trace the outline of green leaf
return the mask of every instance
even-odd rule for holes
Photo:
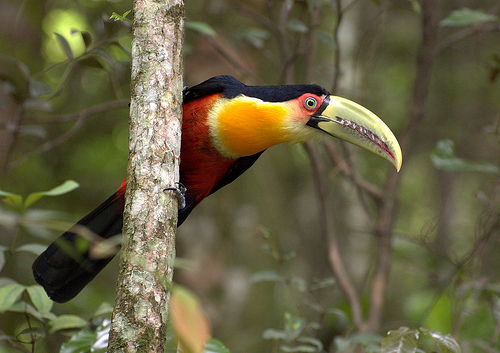
[[[32,328],[28,328],[24,329],[16,335],[16,339],[20,341],[27,342],[28,342],[32,339],[36,341],[37,340],[46,335],[45,330],[41,327],[30,327]]]
[[[28,252],[38,256],[39,255],[48,247],[45,245],[44,245],[33,243],[28,243],[30,244],[26,244],[19,246],[16,250],[16,252]]]
[[[271,270],[264,270],[266,271],[261,271],[253,273],[250,280],[254,283],[262,282],[267,281],[276,282],[280,282],[284,281],[284,278],[276,272]]]
[[[81,328],[87,325],[86,321],[80,317],[75,315],[62,315],[49,322],[50,330],[51,333],[62,330],[69,329]]]
[[[321,341],[315,338],[311,337],[302,336],[297,339],[298,342],[309,344],[315,347],[318,352],[322,352],[323,350],[323,345]]]
[[[325,279],[315,281],[314,283],[310,285],[310,290],[317,290],[332,287],[334,286],[336,282],[334,277],[326,277],[328,278],[323,278]]]
[[[109,303],[105,302],[103,302],[94,313],[93,317],[97,317],[106,315],[112,313],[113,309],[113,308]]]
[[[53,301],[48,297],[44,289],[39,285],[35,285],[27,287],[27,291],[34,306],[39,312],[43,314],[48,313],[51,311],[53,305]]]
[[[281,330],[273,329],[267,329],[263,332],[262,337],[263,339],[272,340],[286,340],[288,337],[287,333]]]
[[[308,27],[301,21],[297,19],[292,19],[288,22],[287,27],[287,28],[295,32],[303,33],[307,33],[308,31]]]
[[[400,329],[394,330],[389,331],[386,337],[383,338],[381,342],[381,353],[415,353],[417,349],[417,343],[419,336],[419,331],[414,329],[410,329],[406,327],[401,327]]]
[[[26,110],[33,111],[43,111],[48,112],[52,111],[53,108],[51,103],[43,99],[39,99],[29,98],[31,99],[27,99],[23,102],[23,106]]]
[[[280,348],[283,352],[304,352],[308,353],[321,352],[316,349],[316,348],[311,346],[301,345],[295,346],[281,345]]]
[[[0,288],[0,313],[2,313],[9,310],[12,306],[18,299],[21,294],[25,288],[24,286],[17,283],[12,283],[14,284],[9,284]]]
[[[91,352],[91,349],[97,338],[97,334],[95,331],[91,331],[86,329],[80,331],[71,337],[70,340],[63,344],[61,347],[60,353],[86,353]]]
[[[450,140],[440,140],[436,145],[431,154],[431,160],[434,166],[438,169],[448,171],[459,171],[478,172],[500,174],[500,168],[492,164],[484,163],[470,162],[455,156],[454,151],[454,143]]]
[[[315,29],[314,34],[317,38],[319,40],[323,43],[331,47],[331,48],[335,48],[336,45],[335,40],[330,33],[325,31],[320,30],[316,30]]]
[[[22,210],[23,200],[22,196],[8,192],[0,190],[0,197],[1,197],[5,198],[3,199],[4,203],[12,207],[17,210]]]
[[[213,338],[211,338],[208,342],[205,347],[204,353],[230,353],[229,349],[225,347],[223,343]]]
[[[30,95],[33,97],[37,97],[50,94],[51,93],[51,89],[49,85],[42,81],[33,79],[30,79],[29,83],[29,87]]]
[[[496,15],[487,13],[481,10],[477,10],[466,8],[461,9],[452,11],[451,14],[440,22],[440,25],[445,26],[467,26],[475,24],[494,21],[498,21],[498,17]]]
[[[217,34],[215,30],[208,24],[204,22],[196,21],[187,21],[185,25],[188,29],[192,30],[201,34],[206,35],[211,37],[215,37]]]
[[[27,197],[24,203],[24,208],[27,208],[44,196],[57,196],[65,194],[70,192],[77,188],[78,188],[79,184],[72,180],[67,180],[62,184],[50,190],[32,193]]]
[[[73,60],[74,58],[74,56],[72,52],[71,47],[69,43],[66,39],[65,37],[58,33],[54,32],[58,41],[58,42],[68,59]]]
[[[271,35],[269,32],[261,28],[255,27],[249,27],[245,29],[245,30],[241,35],[242,38],[247,41],[251,43],[254,47],[258,48],[262,48],[265,42]]]
[[[462,351],[459,345],[455,339],[450,335],[443,334],[439,332],[434,331],[424,328],[420,328],[419,331],[426,335],[428,335],[432,340],[436,342],[438,346],[441,353],[461,353]]]

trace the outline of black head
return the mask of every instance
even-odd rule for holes
[[[212,94],[221,93],[227,98],[232,98],[243,95],[260,99],[269,102],[281,102],[290,100],[298,97],[305,93],[311,93],[318,96],[329,95],[328,91],[320,86],[312,84],[296,85],[255,86],[247,86],[231,76],[222,75],[224,76],[216,76],[185,90],[183,95],[184,103]]]

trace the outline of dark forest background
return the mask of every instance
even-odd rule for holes
[[[203,0],[186,2],[185,85],[192,85],[218,74],[231,74],[247,84],[314,83],[370,108],[386,122],[401,142],[404,155],[402,171],[397,175],[388,163],[357,148],[337,142],[317,142],[304,145],[285,145],[272,148],[240,179],[203,202],[179,230],[177,245],[178,263],[174,279],[197,294],[210,321],[213,334],[233,352],[376,352],[388,329],[401,337],[423,327],[455,338],[465,352],[500,353],[500,163],[500,37],[499,6],[496,0],[419,1],[365,0]],[[130,81],[131,3],[127,1],[1,0],[0,5],[0,187],[4,202],[0,206],[0,352],[58,352],[62,343],[83,328],[90,333],[110,311],[104,303],[113,303],[117,263],[116,259],[78,297],[68,303],[51,305],[34,284],[30,266],[36,254],[63,230],[113,193],[126,173],[129,87]],[[62,185],[61,189],[22,200],[18,197]],[[432,352],[432,343],[419,342],[422,351]],[[456,352],[441,341],[440,352]]]

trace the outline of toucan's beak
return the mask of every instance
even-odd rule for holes
[[[390,161],[399,172],[402,162],[402,156],[401,149],[397,140],[392,132],[378,116],[362,106],[349,100],[335,96],[327,96],[319,108],[310,119],[307,124],[328,134],[364,148]]]

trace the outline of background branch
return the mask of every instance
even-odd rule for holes
[[[397,193],[402,174],[391,171],[387,178],[384,189],[384,196],[380,209],[379,217],[374,229],[377,239],[376,267],[371,288],[369,317],[365,329],[370,332],[377,332],[381,326],[385,295],[388,283],[392,259],[392,244],[394,224],[397,216],[397,208],[398,204]],[[414,139],[418,131],[418,125],[424,116],[433,65],[436,53],[435,48],[438,27],[437,4],[432,0],[421,0],[422,9],[421,40],[417,55],[415,80],[409,114],[408,121],[400,139],[401,147],[406,160],[410,154]]]
[[[320,219],[323,236],[325,243],[328,244],[328,257],[332,271],[339,284],[340,288],[348,300],[352,314],[354,326],[359,329],[362,327],[362,311],[359,296],[345,267],[338,244],[336,232],[329,222],[329,218],[328,206],[326,198],[327,192],[327,188],[324,181],[326,173],[319,159],[319,156],[313,143],[307,142],[304,145],[311,162],[318,201],[318,205],[320,212]]]

